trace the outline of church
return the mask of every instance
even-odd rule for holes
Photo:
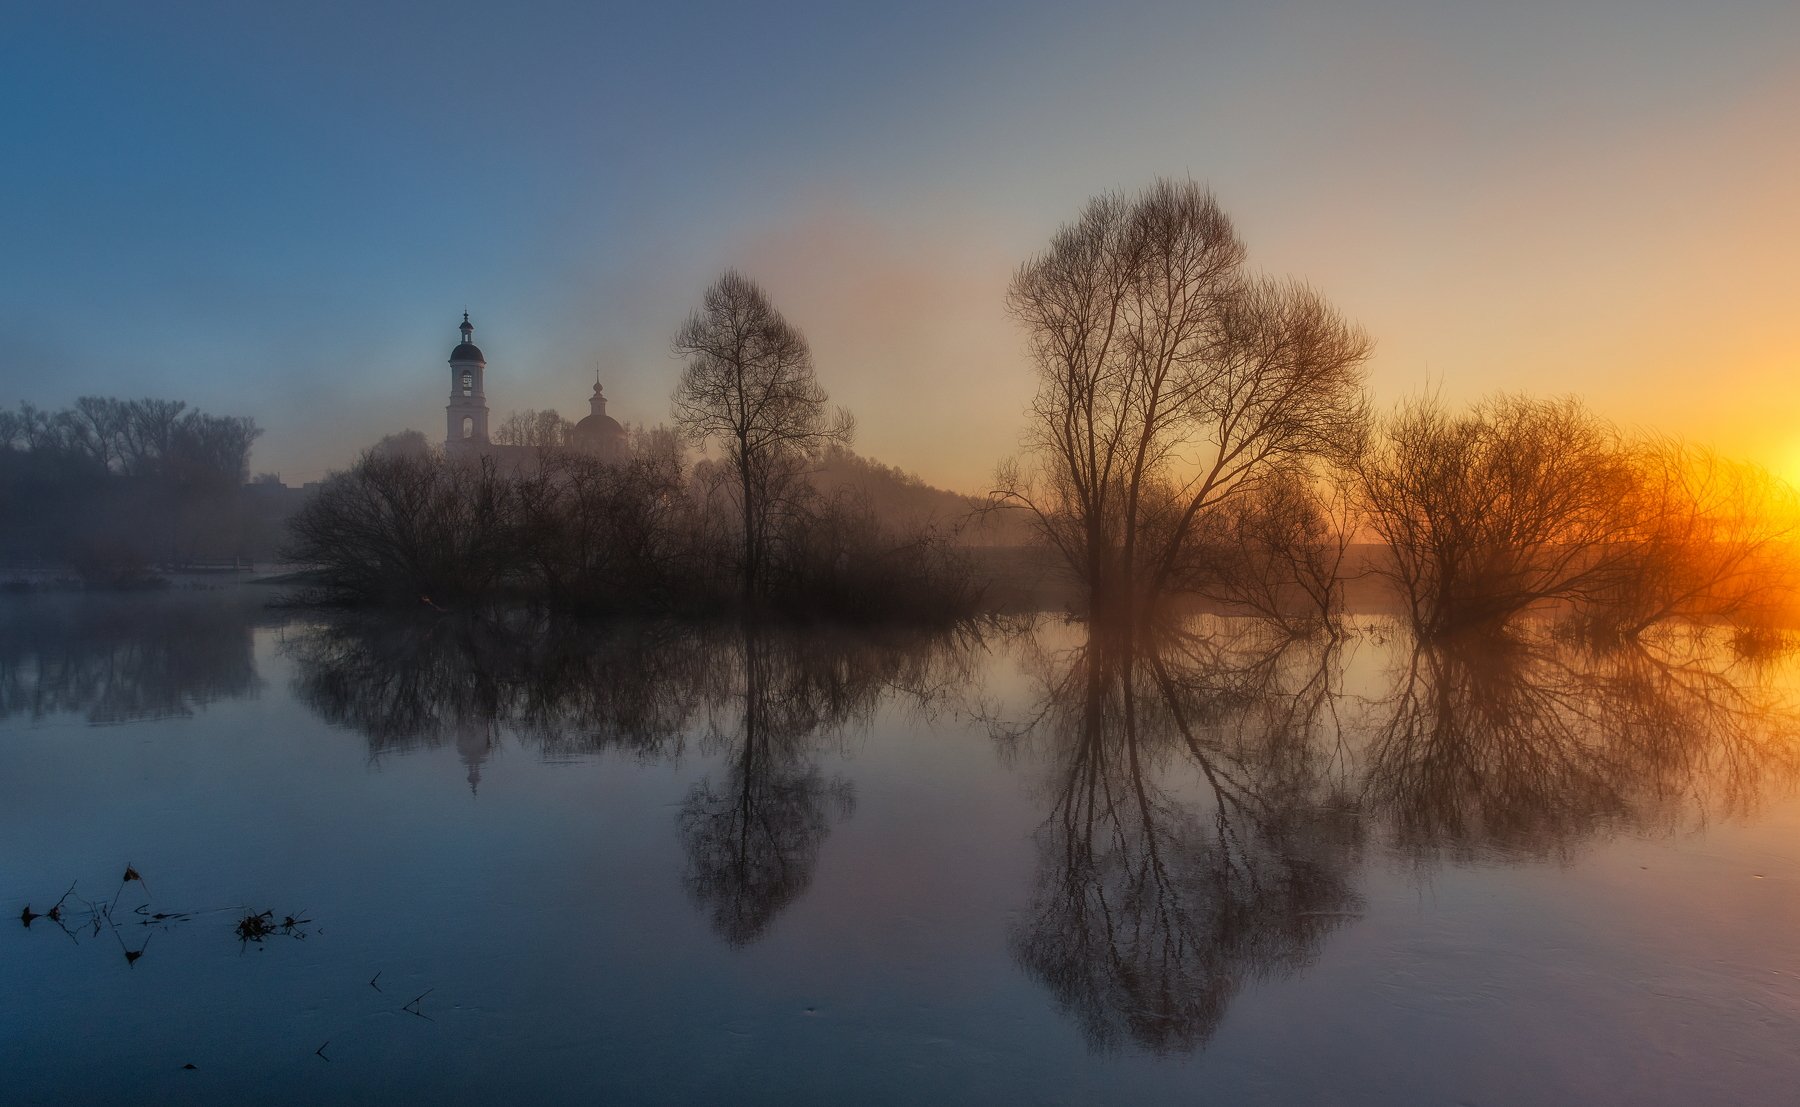
[[[488,431],[489,411],[485,396],[485,355],[473,341],[474,329],[465,310],[459,330],[462,338],[450,354],[451,393],[446,408],[445,453],[452,458],[492,457],[512,467],[534,467],[543,447],[492,443]],[[628,455],[627,431],[617,420],[607,414],[607,400],[597,379],[589,401],[591,413],[576,423],[566,449],[594,456],[607,461],[624,461]]]

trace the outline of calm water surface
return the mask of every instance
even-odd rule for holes
[[[274,613],[243,589],[127,598],[29,597],[0,601],[0,1098],[12,1102],[367,1102],[378,1098],[659,1103],[1791,1103],[1800,1080],[1800,827],[1790,665],[1750,665],[1691,635],[1599,656],[1550,639],[1422,651],[1382,619],[1364,619],[1344,643],[1271,644],[1249,623],[1204,617],[1135,642],[1091,640],[1084,627],[1046,619],[948,636],[644,625],[590,627],[467,620],[388,621]],[[243,942],[238,921],[267,909],[275,933]],[[74,883],[59,920],[14,921],[23,906],[45,912]]]

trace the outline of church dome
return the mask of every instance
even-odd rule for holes
[[[472,342],[473,326],[469,319],[468,313],[465,309],[459,330],[462,340],[453,350],[449,360],[453,364],[461,362],[475,362],[485,365],[485,358],[481,350]]]
[[[626,433],[621,423],[610,416],[603,414],[591,414],[576,422],[574,434],[581,440],[588,440],[611,436],[621,436]]]

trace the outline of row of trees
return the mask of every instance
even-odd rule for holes
[[[79,458],[113,475],[235,487],[248,479],[250,448],[262,432],[250,417],[209,415],[181,401],[84,396],[68,408],[52,413],[22,402],[15,411],[0,411],[0,448]]]
[[[1250,272],[1245,247],[1211,193],[1190,182],[1160,181],[1136,195],[1101,195],[1014,275],[1007,304],[1025,329],[1038,379],[1021,459],[1000,468],[996,502],[1022,509],[1080,583],[1095,617],[1133,623],[1176,596],[1232,602],[1296,630],[1333,622],[1355,573],[1370,571],[1394,584],[1416,629],[1430,636],[1499,628],[1539,604],[1562,603],[1592,631],[1629,638],[1670,617],[1768,625],[1795,596],[1787,532],[1796,516],[1784,487],[1757,471],[1672,440],[1626,435],[1571,401],[1498,396],[1458,412],[1427,396],[1379,418],[1369,408],[1363,370],[1371,342],[1310,287]],[[820,471],[847,456],[855,421],[828,399],[805,338],[749,277],[726,271],[672,341],[685,365],[673,398],[674,432],[618,471],[564,457],[526,477],[368,459],[301,521],[299,555],[323,564],[340,593],[370,598],[417,592],[471,596],[516,587],[554,603],[617,607],[626,592],[655,598],[671,587],[657,575],[678,564],[684,587],[732,576],[739,604],[838,602],[834,591],[850,580],[863,608],[912,606],[901,592],[924,582],[948,594],[942,534],[884,532],[866,505],[821,493]],[[520,412],[502,423],[498,438],[560,456],[571,426],[554,412]],[[681,459],[686,445],[710,452],[690,473]],[[376,554],[373,536],[420,552]],[[898,550],[930,555],[889,572]]]
[[[1767,475],[1672,440],[1628,437],[1573,402],[1501,396],[1457,412],[1428,396],[1383,419],[1372,416],[1362,382],[1369,340],[1306,286],[1247,274],[1244,248],[1211,194],[1197,184],[1162,181],[1137,195],[1102,195],[1014,275],[1008,304],[1027,332],[1039,384],[1026,430],[1026,459],[1001,467],[996,498],[1024,510],[1082,584],[1095,616],[1132,621],[1178,594],[1235,602],[1295,627],[1327,621],[1341,606],[1350,546],[1360,539],[1381,546],[1373,570],[1396,584],[1416,628],[1428,636],[1499,627],[1535,605],[1560,600],[1593,629],[1630,637],[1671,616],[1765,623],[1795,595],[1788,538],[1795,516],[1789,493]]]
[[[545,450],[532,466],[508,470],[491,459],[457,461],[433,452],[371,451],[347,472],[332,477],[290,522],[290,556],[309,565],[314,599],[338,603],[454,608],[506,601],[588,612],[702,612],[741,606],[745,600],[734,472],[717,462],[688,466],[673,435],[640,432],[629,459],[612,463],[571,451]],[[948,534],[921,527],[903,530],[886,525],[855,495],[828,495],[805,483],[783,489],[776,512],[759,527],[754,603],[797,613],[824,613],[850,618],[940,618],[969,612],[977,599]]]
[[[26,404],[0,414],[0,516],[9,522],[0,541],[0,558],[68,564],[93,580],[116,580],[140,575],[152,564],[239,556],[253,540],[253,510],[242,494],[252,445],[261,432],[250,418],[211,415],[178,401],[151,399],[128,400],[88,396],[61,411],[45,411]]]

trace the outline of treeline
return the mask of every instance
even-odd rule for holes
[[[348,471],[332,476],[291,520],[289,557],[311,567],[305,599],[336,604],[455,608],[502,603],[593,613],[709,613],[743,606],[740,523],[717,463],[690,464],[672,434],[652,431],[635,434],[630,458],[613,463],[572,451],[545,448],[531,466],[510,470],[488,458],[452,459],[435,450],[370,450]],[[979,599],[948,530],[887,526],[864,500],[799,481],[783,488],[766,529],[755,605],[787,612],[872,620],[938,620],[970,613]]]
[[[267,535],[258,534],[256,515],[242,494],[252,445],[261,432],[251,418],[209,415],[180,401],[152,399],[127,400],[89,396],[60,411],[45,411],[22,402],[16,410],[0,412],[0,520],[0,560],[45,562],[73,569],[92,583],[121,583],[146,576],[154,566],[243,556],[254,546],[268,547]]]
[[[1096,618],[1136,622],[1183,595],[1229,602],[1298,631],[1333,625],[1344,606],[1353,544],[1374,544],[1372,571],[1393,585],[1415,629],[1426,638],[1501,629],[1526,611],[1558,610],[1595,635],[1628,639],[1667,619],[1731,622],[1748,635],[1767,634],[1798,616],[1792,539],[1796,513],[1791,490],[1765,473],[1670,439],[1625,434],[1572,401],[1499,396],[1456,411],[1432,397],[1411,401],[1384,418],[1371,412],[1362,375],[1370,341],[1309,287],[1248,272],[1244,245],[1211,194],[1196,184],[1162,181],[1138,194],[1100,196],[1015,275],[1008,301],[1028,336],[1038,380],[1022,458],[1000,468],[996,501],[1022,510],[1079,583]]]

